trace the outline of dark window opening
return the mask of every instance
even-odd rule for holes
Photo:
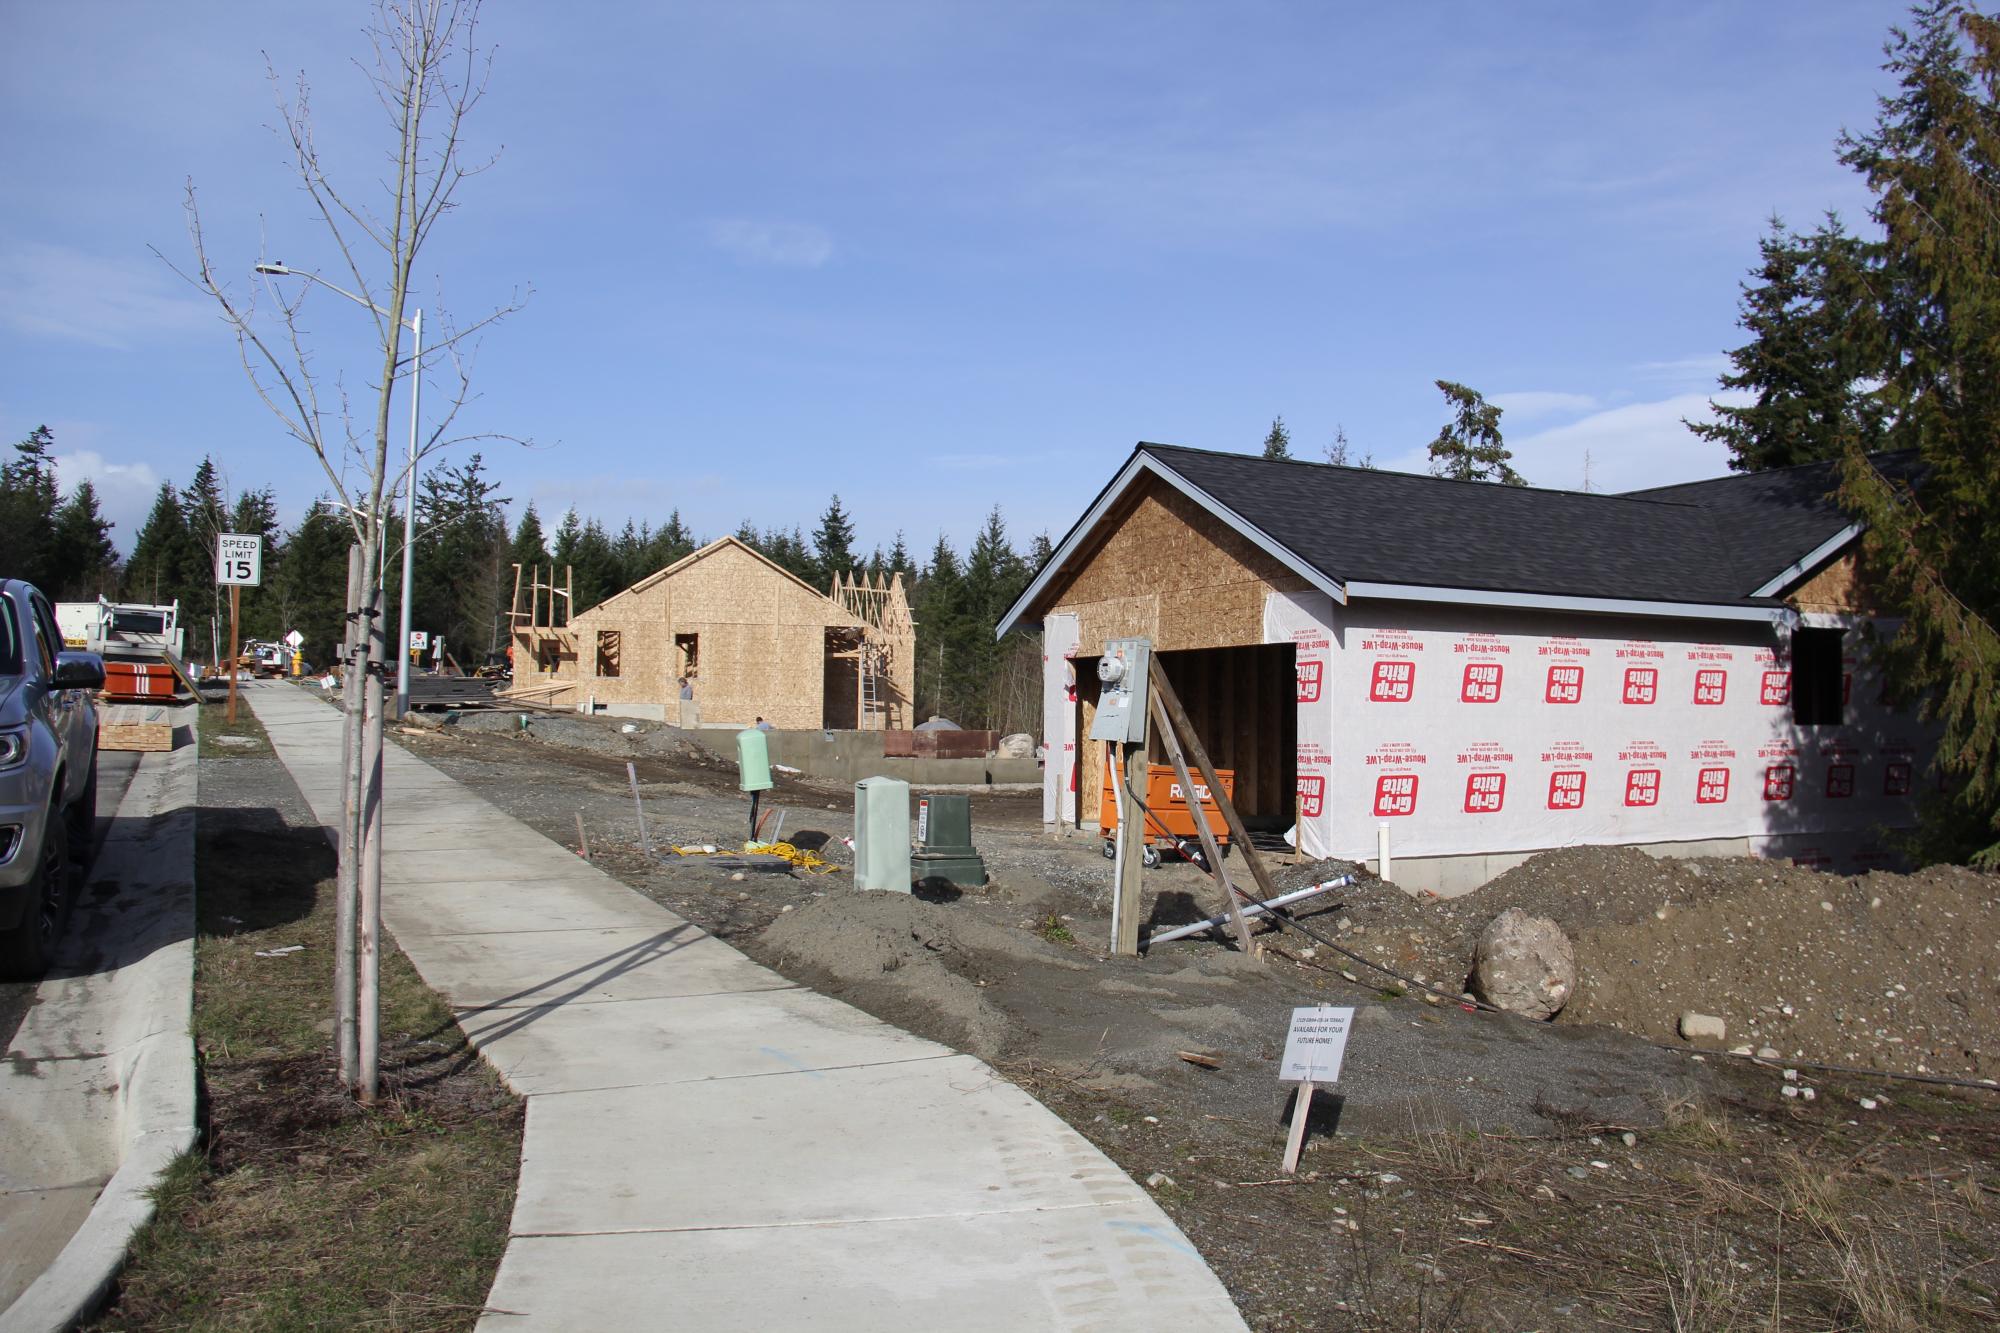
[[[597,632],[596,663],[595,675],[604,678],[616,678],[621,674],[622,632],[617,630],[601,630]]]
[[[1800,726],[1839,725],[1843,720],[1843,675],[1842,652],[1844,632],[1836,628],[1798,628],[1792,635],[1793,721]]]

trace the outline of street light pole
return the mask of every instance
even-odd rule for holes
[[[395,704],[397,717],[406,716],[409,707],[411,616],[413,565],[414,507],[419,439],[419,409],[421,385],[422,313],[418,307],[411,324],[414,340],[411,385],[411,410],[403,559],[401,572],[400,627],[397,648],[399,661]]]
[[[395,712],[399,717],[408,712],[412,586],[413,575],[412,558],[414,527],[414,507],[419,441],[422,341],[422,312],[419,307],[406,325],[414,335],[414,350],[412,358],[410,430],[400,602],[400,627],[396,648],[398,664]],[[281,263],[259,263],[254,266],[255,273],[273,276],[297,276],[325,287],[387,318],[388,313],[372,302],[307,271],[293,270]]]

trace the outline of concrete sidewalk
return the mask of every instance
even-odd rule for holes
[[[480,1328],[493,1330],[686,1328],[731,1329],[1241,1330],[1245,1327],[1215,1275],[1149,1196],[1076,1132],[981,1061],[911,1035],[762,968],[392,745],[387,756],[384,891],[386,925],[428,983],[447,997],[473,1042],[529,1102],[513,1231]],[[293,685],[258,684],[246,695],[315,812],[331,826],[338,818],[339,714]]]

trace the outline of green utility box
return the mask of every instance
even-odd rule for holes
[[[969,887],[981,887],[987,880],[984,865],[972,842],[969,795],[961,794],[931,794],[918,799],[917,849],[912,855],[912,871],[919,883],[941,883]]]

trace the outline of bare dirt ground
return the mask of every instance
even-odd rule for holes
[[[1298,934],[1269,932],[1262,963],[1211,937],[1165,945],[1140,959],[1107,959],[1109,870],[1093,838],[1046,835],[1037,794],[975,796],[973,829],[992,882],[948,900],[853,892],[846,876],[852,795],[846,787],[780,779],[785,839],[841,866],[829,876],[737,874],[702,856],[642,853],[625,764],[635,764],[654,845],[739,846],[748,828],[733,770],[668,727],[491,713],[417,727],[395,739],[554,839],[575,848],[580,813],[598,866],[791,977],[995,1063],[1151,1186],[1259,1328],[1990,1328],[2000,1296],[2000,1094],[1804,1069],[1801,1060],[1990,1079],[1999,1047],[2000,880],[1953,869],[1848,879],[1751,860],[1657,861],[1641,853],[1585,848],[1540,857],[1466,899],[1426,902],[1370,878],[1316,900],[1302,920],[1342,948],[1454,993],[1463,983],[1478,930],[1508,904],[1554,917],[1574,939],[1583,979],[1559,1022],[1543,1025],[1418,999],[1389,978]],[[1290,1098],[1274,1074],[1289,1008],[1324,1001],[1359,1008],[1339,1098],[1321,1098],[1300,1175],[1277,1170]],[[1154,923],[1193,920],[1209,911],[1210,881],[1191,865],[1148,871],[1144,910]],[[1681,1050],[1673,1028],[1683,1008],[1725,1017],[1731,1045],[1778,1053],[1761,1063]],[[1352,866],[1282,865],[1282,884],[1314,883]]]

